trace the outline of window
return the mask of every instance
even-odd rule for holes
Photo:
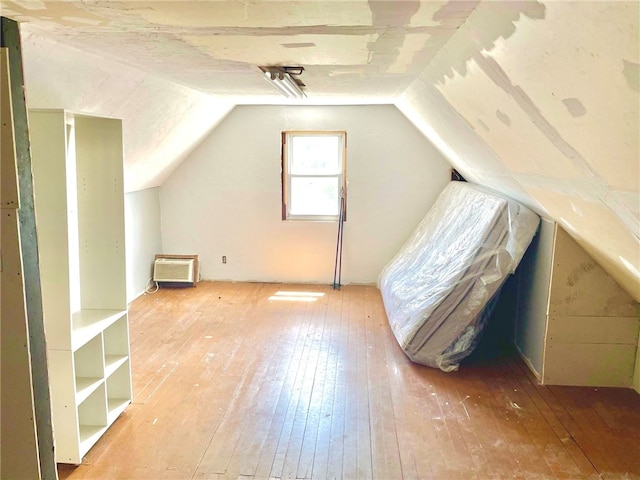
[[[346,221],[346,131],[337,132],[282,132],[282,220],[338,220],[344,194],[344,215]]]

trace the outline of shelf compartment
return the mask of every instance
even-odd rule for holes
[[[97,389],[103,381],[104,375],[103,352],[102,336],[95,337],[73,353],[73,358],[75,373],[75,388],[76,402],[81,403]]]
[[[105,355],[105,377],[109,377],[128,360],[129,357],[126,355]]]
[[[106,424],[105,426],[94,425],[80,425],[79,429],[80,435],[80,444],[79,448],[80,452],[80,458],[82,458],[99,439],[103,435],[107,428]]]
[[[107,421],[108,417],[107,412],[105,383],[101,383],[83,402],[78,405],[78,414],[80,443],[79,447],[81,457],[91,448],[104,432],[108,425]]]
[[[130,365],[128,359],[106,379],[106,385],[108,408],[108,418],[110,424],[123,412],[127,405],[131,402],[132,394],[130,371]]]
[[[129,356],[129,341],[127,315],[123,315],[104,330],[104,343],[105,355]]]
[[[72,314],[72,350],[76,350],[100,334],[104,330],[115,322],[124,317],[126,318],[126,310],[90,310],[84,309]]]
[[[75,114],[74,119],[75,136],[78,216],[79,264],[81,300],[82,309],[103,309],[118,308],[123,310],[127,307],[126,288],[125,227],[123,219],[124,205],[123,181],[122,122],[118,120]]]
[[[108,401],[108,420],[109,424],[113,423],[121,413],[123,413],[127,406],[131,403],[131,399],[127,398],[110,398]]]

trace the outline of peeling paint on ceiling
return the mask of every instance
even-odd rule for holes
[[[478,2],[353,0],[349,1],[145,1],[39,2],[15,0],[2,2],[3,14],[22,22],[26,31],[47,36],[72,47],[104,56],[206,93],[240,96],[278,96],[263,80],[257,65],[301,65],[305,67],[305,82],[310,97],[351,96],[390,99],[400,94],[463,23]]]
[[[579,117],[586,114],[586,109],[579,99],[575,98],[566,98],[561,101],[565,106],[571,115],[575,117]]]
[[[572,2],[510,2],[506,9],[501,2],[481,2],[459,30],[405,92],[398,103],[409,117],[418,108],[427,137],[434,131],[447,142],[443,149],[465,178],[503,191],[512,188],[504,179],[502,166],[506,167],[512,180],[525,190],[525,199],[533,199],[577,240],[635,299],[640,301],[640,234],[640,104],[634,68],[640,58],[640,2]],[[461,154],[470,138],[471,129],[503,164],[496,165],[481,155],[482,149]],[[462,119],[455,128],[449,119],[456,115]],[[444,105],[432,100],[442,95]],[[431,96],[427,101],[425,91]]]

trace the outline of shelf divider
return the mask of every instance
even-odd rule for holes
[[[104,378],[100,377],[76,377],[76,403],[79,405],[91,395],[100,385],[104,383]]]
[[[129,357],[126,355],[105,355],[105,378],[109,378],[113,373],[127,361]]]

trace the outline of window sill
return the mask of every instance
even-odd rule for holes
[[[322,222],[324,223],[331,222],[335,223],[339,221],[338,216],[291,216],[284,219],[284,221],[291,222]]]

